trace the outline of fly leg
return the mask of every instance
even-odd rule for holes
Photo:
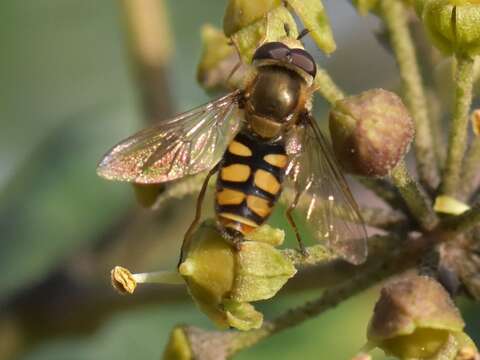
[[[241,234],[240,236],[236,236],[231,240],[234,247],[237,251],[239,251],[242,243],[244,240],[243,236]]]
[[[298,203],[301,193],[297,188],[295,191],[295,196],[293,201],[287,209],[285,214],[288,221],[295,233],[296,238],[299,246],[299,249],[302,254],[303,255],[307,257],[308,253],[304,245],[299,232],[297,226],[293,217],[293,211],[296,207]]]
[[[209,171],[202,185],[202,187],[198,196],[196,206],[196,210],[194,219],[187,230],[184,236],[183,242],[181,248],[180,257],[177,266],[179,266],[183,260],[184,254],[186,249],[190,243],[191,238],[194,231],[200,221],[201,217],[202,207],[208,185],[210,179],[218,170],[219,166],[218,164]]]

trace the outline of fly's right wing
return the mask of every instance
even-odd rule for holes
[[[238,132],[243,121],[243,115],[238,105],[242,93],[237,90],[221,98],[171,119],[163,121],[156,125],[141,131],[115,145],[102,159],[97,168],[97,174],[110,180],[124,181],[142,184],[161,183],[178,179],[210,169],[219,162],[228,144],[234,136]]]
[[[360,212],[327,141],[312,116],[307,114],[306,123],[296,134],[296,138],[292,138],[290,153],[296,153],[292,157],[287,173],[290,180],[290,192],[298,194],[295,210],[303,215],[312,230],[315,239],[326,244],[341,257],[353,264],[359,264],[365,261],[367,254],[367,234]]]

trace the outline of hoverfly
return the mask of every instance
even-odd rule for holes
[[[218,227],[227,239],[237,242],[266,221],[283,190],[288,188],[290,195],[286,217],[294,230],[301,249],[303,245],[292,214],[294,210],[303,212],[307,221],[314,228],[314,238],[325,242],[338,254],[351,263],[358,264],[366,259],[366,232],[359,210],[329,146],[311,113],[316,63],[299,40],[286,37],[283,41],[263,43],[254,53],[252,64],[253,74],[244,89],[236,90],[225,96],[139,132],[117,144],[105,156],[98,165],[97,173],[104,178],[143,184],[161,183],[208,171],[197,201],[196,216],[185,236],[184,245],[200,220],[202,204],[209,180],[217,172],[215,207]]]

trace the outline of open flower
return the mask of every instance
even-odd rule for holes
[[[237,250],[221,236],[213,222],[205,222],[195,233],[189,246],[186,250],[185,258],[179,267],[179,272],[184,278],[192,296],[200,308],[220,327],[235,327],[241,330],[247,330],[260,327],[264,318],[249,302],[268,299],[274,296],[286,282],[290,278],[297,272],[293,263],[270,243],[255,240],[261,240],[266,237],[263,229],[258,233],[259,237],[255,239],[255,234],[249,240],[242,242]],[[281,243],[283,239],[283,233],[271,228],[267,230],[274,243]]]
[[[160,272],[140,274],[132,274],[127,269],[117,266],[112,271],[112,285],[122,293],[133,293],[138,283],[186,283],[190,293],[201,310],[221,328],[235,327],[240,330],[248,330],[261,327],[263,320],[263,315],[255,309],[251,302],[268,299],[274,296],[296,272],[292,260],[273,246],[282,244],[284,236],[284,232],[265,225],[252,234],[236,248],[223,238],[212,221],[205,221],[194,234],[185,251],[184,259],[180,265],[177,272]]]

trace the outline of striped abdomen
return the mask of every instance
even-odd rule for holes
[[[246,234],[264,223],[271,213],[280,193],[288,161],[283,141],[271,142],[265,142],[244,131],[236,136],[227,149],[221,162],[217,181],[216,210],[219,221],[226,231],[234,236],[239,233]]]

